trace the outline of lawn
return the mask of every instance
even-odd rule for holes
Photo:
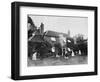
[[[62,57],[51,57],[45,58],[41,60],[37,59],[39,60],[30,60],[28,57],[28,64],[29,68],[31,66],[49,66],[62,65],[74,65],[83,64],[87,64],[88,62],[88,57],[86,56],[79,55],[77,56],[72,56],[67,59],[66,59]]]

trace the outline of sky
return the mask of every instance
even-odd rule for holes
[[[70,30],[70,36],[72,36],[72,37],[76,35],[77,34],[83,34],[86,39],[88,35],[88,18],[86,17],[73,17],[69,16],[71,17],[67,16],[53,16],[39,15],[29,15],[29,17],[31,17],[34,23],[38,28],[42,22],[44,25],[44,31],[50,30],[53,31],[65,33],[68,33],[68,30]]]

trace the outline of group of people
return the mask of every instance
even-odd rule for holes
[[[67,59],[72,56],[78,55],[82,55],[84,53],[85,56],[87,54],[87,51],[85,51],[86,50],[86,48],[84,49],[81,50],[81,49],[76,48],[78,49],[75,48],[75,49],[70,48],[66,46],[67,47],[61,47],[60,44],[56,44],[53,46],[48,46],[48,43],[44,43],[46,42],[42,43],[32,43],[31,47],[31,49],[29,45],[28,49],[29,49],[28,53],[29,51],[28,55],[29,53],[29,58],[31,58],[33,60],[41,59],[49,57],[65,57],[63,58]],[[82,50],[83,50],[84,50],[83,52]]]

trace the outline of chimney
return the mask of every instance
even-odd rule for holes
[[[70,37],[70,30],[68,30],[68,37]]]
[[[40,27],[39,30],[40,28],[40,33],[43,34],[44,32],[44,25],[45,24],[41,23]]]

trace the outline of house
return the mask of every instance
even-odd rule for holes
[[[69,36],[67,33],[55,32],[55,31],[50,31],[50,30],[47,31],[44,33],[44,40],[45,40],[52,45],[52,52],[55,51],[55,53],[56,55],[62,55],[63,56],[65,55],[65,52],[67,50],[67,39]],[[71,41],[69,40],[69,42]],[[55,48],[54,47],[55,47]],[[55,50],[54,50],[55,49]]]
[[[68,36],[66,33],[57,32],[48,30],[48,32],[47,30],[44,34],[44,40],[48,41],[53,47],[55,44],[60,44],[64,46],[66,45],[66,41]]]

